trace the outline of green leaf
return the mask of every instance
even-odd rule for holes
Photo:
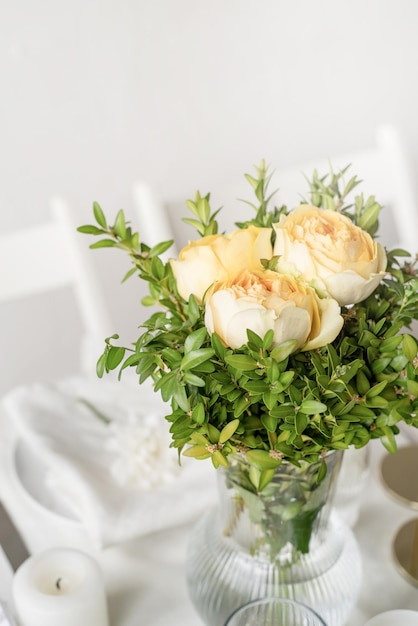
[[[235,419],[230,422],[221,430],[219,438],[219,443],[225,443],[226,441],[230,439],[237,429],[240,423],[240,419]]]
[[[137,268],[135,267],[134,267],[129,270],[128,271],[123,277],[121,282],[123,283],[134,274],[137,272]]]
[[[302,434],[306,427],[308,426],[309,422],[309,418],[301,412],[300,412],[295,415],[295,429],[297,434]]]
[[[149,256],[151,257],[155,256],[159,256],[162,254],[172,246],[173,242],[173,240],[169,240],[169,241],[162,242],[152,247],[149,252]]]
[[[187,310],[188,318],[191,323],[193,323],[199,319],[200,315],[200,309],[195,297],[194,297],[192,293],[189,299]]]
[[[349,444],[343,441],[334,440],[334,438],[331,442],[331,445],[333,449],[341,450],[345,450],[349,448]]]
[[[107,353],[106,365],[109,370],[115,369],[120,363],[124,357],[125,353],[125,348],[121,347],[112,346]]]
[[[285,388],[289,386],[289,385],[292,381],[294,379],[295,373],[294,371],[287,371],[280,375],[280,376],[279,380],[284,389]]]
[[[99,358],[96,365],[96,371],[98,378],[102,378],[105,372],[106,368],[107,354],[103,353]]]
[[[371,363],[371,367],[374,374],[379,374],[383,372],[389,364],[391,362],[391,358],[389,357],[385,357],[387,358],[380,358],[376,360]]]
[[[324,479],[327,473],[327,466],[326,462],[322,459],[320,468],[319,469],[317,476],[317,482],[318,484],[322,482]]]
[[[190,218],[182,218],[182,221],[187,224],[195,228],[199,234],[203,235],[204,230],[204,226],[197,220]]]
[[[253,188],[254,189],[256,189],[258,185],[258,179],[254,178],[252,175],[248,174],[244,174],[244,176]]]
[[[413,398],[418,398],[418,381],[411,380],[407,380],[407,387],[408,393],[409,395],[415,397]]]
[[[176,384],[173,389],[172,394],[173,397],[178,406],[184,411],[187,412],[189,411],[189,404],[186,392],[184,386],[180,384]]]
[[[417,357],[418,348],[417,343],[413,337],[409,334],[405,334],[402,339],[402,350],[406,358],[411,362]]]
[[[379,396],[374,396],[370,397],[366,396],[365,403],[366,407],[373,408],[384,408],[388,405],[388,401],[384,398],[383,397],[378,395]]]
[[[278,424],[278,419],[269,414],[263,414],[261,418],[262,423],[266,430],[270,432],[276,432]]]
[[[257,350],[259,350],[263,348],[263,339],[258,335],[256,333],[249,329],[248,328],[246,332],[248,340],[248,343],[251,343],[253,348]]]
[[[392,359],[391,361],[391,365],[395,371],[399,372],[403,370],[407,365],[409,361],[408,360],[405,355],[398,355],[398,356]]]
[[[274,408],[278,401],[278,394],[270,391],[267,391],[263,393],[263,400],[266,406],[270,411]],[[265,388],[265,384],[263,384],[263,381],[255,381],[255,383],[257,383],[261,385]]]
[[[146,296],[141,299],[141,304],[144,306],[154,306],[156,303],[156,299],[151,296]]]
[[[155,391],[161,391],[161,396],[164,401],[168,401],[173,395],[175,390],[178,385],[177,374],[176,372],[172,372],[165,374],[155,383],[154,387]]]
[[[97,222],[103,229],[107,229],[107,222],[103,212],[99,204],[100,203],[94,202],[93,205],[93,210],[94,216]]]
[[[247,355],[241,354],[232,354],[230,355],[226,355],[225,358],[226,363],[236,369],[243,371],[249,371],[253,370],[257,368],[257,362],[251,357]]]
[[[329,210],[335,210],[336,208],[333,198],[326,194],[325,193],[322,197],[322,201],[321,205],[324,209]]]
[[[214,332],[211,336],[211,343],[217,356],[221,359],[224,359],[226,351],[226,349],[219,337]]]
[[[367,391],[366,395],[366,399],[369,400],[369,399],[379,395],[385,388],[387,386],[387,382],[388,381],[384,380],[376,384]]]
[[[131,366],[137,366],[140,361],[139,356],[138,354],[133,354],[130,356],[124,361],[123,366],[124,369]],[[154,359],[152,358],[148,364],[148,368],[150,364],[154,365]]]
[[[153,276],[158,280],[156,281],[161,281],[165,276],[165,267],[163,263],[159,257],[156,256],[152,258],[151,265],[151,269]]]
[[[271,357],[278,362],[281,362],[287,358],[290,354],[294,352],[298,344],[297,340],[288,340],[279,344],[273,349],[271,353]]]
[[[260,492],[270,483],[273,478],[275,474],[275,470],[274,468],[272,469],[268,469],[261,472],[259,477],[258,484],[258,489]]]
[[[279,467],[281,463],[281,459],[275,458],[268,453],[270,452],[263,450],[250,450],[246,452],[246,456],[250,463],[255,465],[258,469],[262,470],[266,470],[273,469]]]
[[[192,369],[196,367],[202,363],[208,360],[214,356],[214,350],[211,348],[199,348],[201,349],[193,350],[183,356],[180,367],[183,370],[187,370]]]
[[[97,235],[106,233],[106,231],[93,225],[84,225],[77,228],[77,231],[81,233],[86,234]]]
[[[355,175],[346,183],[344,190],[344,194],[345,196],[349,194],[360,182]]]
[[[226,458],[225,458],[220,450],[216,450],[212,455],[212,462],[216,470],[219,466],[228,467],[228,462]]]
[[[300,412],[306,415],[312,415],[318,413],[322,413],[327,411],[327,405],[317,401],[311,400],[304,400],[300,406]]]
[[[381,207],[378,203],[374,203],[372,206],[365,210],[363,214],[359,219],[358,225],[364,230],[369,231],[374,225],[378,219]]]
[[[383,353],[389,352],[393,352],[398,346],[400,344],[402,340],[402,336],[398,335],[398,336],[391,337],[386,339],[382,341],[380,347],[380,351]]]
[[[205,387],[205,383],[206,384],[204,379],[194,374],[187,370],[184,374],[183,378],[186,383],[199,387]]]
[[[197,423],[199,424],[203,424],[205,420],[206,415],[205,414],[205,409],[204,404],[200,403],[194,407],[192,411],[192,420]],[[202,439],[204,439],[203,436]]]
[[[207,331],[204,326],[188,335],[185,340],[184,345],[184,350],[185,354],[186,354],[192,351],[200,348],[202,344],[205,340],[207,336]]]
[[[247,382],[242,382],[242,386],[245,390],[250,392],[252,394],[263,394],[266,388],[266,385],[264,380],[250,380]]]
[[[201,435],[203,434],[197,432],[193,432],[190,436],[190,440],[195,444],[202,445],[206,446],[208,442],[204,435]],[[202,405],[197,405],[200,406]]]
[[[116,246],[116,242],[114,240],[110,239],[104,239],[90,245],[89,248],[91,249],[95,249],[108,247],[112,247]]]
[[[332,367],[332,371],[335,371],[338,366],[340,365],[341,361],[333,345],[331,344],[327,344],[327,349]]]
[[[262,344],[263,348],[266,350],[270,349],[274,336],[274,332],[271,328],[270,330],[268,330],[263,339]]]
[[[195,458],[201,460],[203,460],[210,457],[212,453],[208,452],[208,451],[206,446],[202,445],[194,445],[182,452],[183,456]]]
[[[360,395],[365,395],[370,388],[370,383],[367,377],[364,372],[361,370],[357,372],[356,377],[356,386],[358,391]]]
[[[126,226],[124,214],[123,210],[122,209],[118,211],[115,221],[114,228],[114,229],[116,233],[122,240],[126,238]]]
[[[240,397],[234,402],[234,416],[237,417],[241,416],[244,412],[249,407],[249,403],[248,398],[244,395]]]
[[[209,423],[207,423],[206,426],[210,442],[213,443],[217,443],[219,442],[220,432],[216,427]]]
[[[392,430],[389,426],[386,426],[382,428],[384,435],[381,439],[382,443],[384,446],[390,453],[395,454],[397,451],[397,446],[395,436]]]

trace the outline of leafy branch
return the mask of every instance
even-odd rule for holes
[[[374,196],[371,196],[365,201],[363,194],[356,195],[353,203],[346,203],[351,192],[362,182],[355,176],[351,177],[346,183],[343,178],[350,166],[349,165],[337,172],[331,172],[323,176],[319,176],[317,170],[314,170],[312,180],[307,179],[310,190],[310,201],[313,205],[323,209],[339,211],[351,219],[358,226],[369,233],[371,236],[375,235],[378,229],[378,218],[382,207],[376,200]]]
[[[279,208],[275,206],[271,209],[269,207],[271,200],[277,192],[277,189],[267,195],[269,185],[271,180],[272,174],[268,174],[268,167],[263,159],[256,169],[257,176],[253,176],[245,173],[245,177],[251,186],[256,197],[257,203],[250,202],[244,199],[243,202],[248,204],[256,211],[256,215],[253,219],[235,224],[240,228],[245,228],[250,225],[254,225],[260,227],[271,227],[273,223],[278,222],[281,215],[287,213],[287,207],[283,205]]]

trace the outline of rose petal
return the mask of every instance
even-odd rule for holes
[[[254,304],[250,307],[238,312],[230,318],[227,327],[226,338],[226,344],[231,348],[236,349],[247,343],[248,339],[247,333],[247,329],[252,331],[262,338],[264,337],[268,330],[273,329],[274,323],[274,311],[266,309],[259,305]]]
[[[319,334],[307,342],[302,348],[304,351],[318,348],[332,342],[337,337],[343,326],[344,321],[340,313],[340,308],[336,300],[329,298],[319,299],[319,305],[321,316],[321,326]]]
[[[274,342],[278,344],[288,340],[294,339],[297,340],[297,348],[300,348],[305,342],[309,334],[311,327],[311,321],[309,313],[305,310],[294,306],[287,306],[281,313],[274,323]]]
[[[367,280],[353,271],[349,270],[338,274],[331,275],[324,280],[325,285],[328,292],[341,306],[345,305],[354,304],[360,302],[369,296],[376,288],[386,273],[381,271],[379,274],[372,274]]]

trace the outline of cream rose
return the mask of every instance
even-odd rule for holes
[[[363,300],[373,292],[385,274],[387,259],[383,246],[373,240],[369,234],[354,224],[350,219],[335,211],[322,209],[307,205],[301,205],[274,225],[276,236],[273,254],[279,257],[277,269],[284,272],[290,272],[300,276],[305,280],[315,282],[341,305],[354,304]]]
[[[271,229],[251,226],[246,229],[237,230],[227,235],[212,235],[193,241],[180,251],[178,259],[170,261],[172,269],[180,295],[187,301],[192,293],[201,303],[208,287],[218,280],[226,280],[237,275],[242,269],[257,270],[263,268],[260,259],[268,259],[272,258]]]
[[[234,279],[224,282],[216,282],[206,296],[205,324],[211,335],[214,331],[228,347],[238,348],[247,342],[247,329],[251,330],[262,338],[271,328],[274,332],[274,343],[278,344],[284,341],[295,339],[297,343],[295,349],[301,348],[305,350],[320,347],[333,341],[341,330],[343,323],[338,303],[332,298],[320,299],[311,287],[298,283],[294,277],[283,275],[273,271],[267,270],[251,272],[243,271]]]

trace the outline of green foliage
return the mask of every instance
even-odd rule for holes
[[[316,463],[326,451],[361,447],[378,437],[390,452],[396,451],[396,436],[401,422],[418,427],[418,369],[417,342],[410,332],[411,321],[418,319],[418,293],[417,260],[401,249],[388,252],[387,276],[367,299],[351,307],[343,307],[344,328],[332,344],[306,352],[294,352],[294,341],[272,347],[272,334],[261,337],[249,331],[247,344],[236,351],[226,347],[215,333],[210,337],[204,325],[204,309],[192,296],[187,303],[179,296],[170,265],[159,258],[173,242],[164,242],[151,248],[129,226],[121,209],[110,226],[100,206],[94,202],[93,211],[96,224],[79,227],[80,232],[101,238],[90,247],[115,247],[128,254],[133,266],[125,278],[135,273],[149,284],[149,294],[142,303],[159,307],[144,324],[136,343],[128,348],[116,346],[117,334],[106,340],[104,352],[97,361],[98,376],[117,368],[134,368],[140,382],[151,377],[155,389],[172,406],[167,415],[173,446],[186,455],[199,459],[211,458],[213,466],[227,465],[230,453],[244,452],[258,474],[258,487],[264,487],[271,479],[271,472],[284,458],[297,465],[303,460]],[[377,232],[380,207],[373,196],[365,200],[360,194],[351,203],[346,201],[359,182],[355,176],[344,182],[345,170],[320,177],[316,171],[309,183],[310,203],[323,208],[340,211],[372,235]],[[264,227],[278,221],[288,208],[268,208],[273,196],[266,191],[270,179],[263,161],[254,176],[246,175],[255,195],[255,218],[238,224],[242,229],[251,224]],[[195,200],[186,202],[194,217],[185,219],[202,237],[218,233],[217,212],[211,213],[209,194],[203,197],[197,192]]]
[[[362,193],[354,197],[354,203],[345,203],[350,194],[361,182],[356,176],[351,177],[346,183],[344,177],[349,167],[349,165],[337,172],[332,171],[324,176],[319,176],[317,171],[315,170],[311,181],[308,181],[310,189],[310,203],[318,207],[329,210],[336,210],[347,216],[358,226],[373,236],[377,232],[379,223],[378,218],[382,207],[376,200],[374,196],[370,196],[366,201]]]
[[[195,217],[193,218],[183,218],[184,222],[194,227],[202,237],[213,235],[218,233],[218,225],[215,219],[216,215],[219,213],[220,209],[211,214],[210,200],[210,196],[209,192],[205,197],[202,198],[199,191],[196,192],[195,200],[189,200],[185,203]]]
[[[283,205],[279,208],[275,206],[271,209],[269,204],[276,192],[275,191],[267,195],[269,184],[272,176],[268,174],[268,167],[263,159],[258,167],[256,167],[257,177],[246,174],[245,177],[253,189],[256,199],[255,203],[244,201],[256,211],[256,216],[252,220],[248,220],[244,222],[238,222],[237,225],[240,228],[245,228],[251,225],[262,227],[271,227],[273,223],[278,222],[281,215],[287,213],[287,207]]]

